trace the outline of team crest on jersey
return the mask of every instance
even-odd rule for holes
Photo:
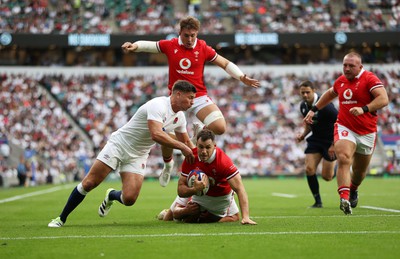
[[[199,52],[200,51],[195,51],[194,53],[196,58],[198,58]]]
[[[178,117],[176,117],[173,122],[173,124],[176,124],[178,121]]]
[[[174,53],[175,55],[178,51],[178,49],[174,49]]]
[[[191,67],[191,62],[188,58],[184,58],[180,60],[179,64],[182,69],[187,69]]]
[[[349,132],[345,130],[341,132],[341,134],[343,137],[347,137],[349,134]]]

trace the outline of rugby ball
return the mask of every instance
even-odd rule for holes
[[[206,184],[206,187],[201,191],[200,191],[195,195],[200,196],[201,196],[205,195],[208,191],[210,186],[208,176],[202,171],[198,169],[191,170],[187,178],[187,183],[189,187],[193,187],[195,179],[197,178],[198,181],[202,181],[205,177]]]

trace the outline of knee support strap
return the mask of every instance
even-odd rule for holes
[[[203,123],[207,126],[208,126],[215,121],[219,119],[224,119],[222,112],[218,110],[219,111],[214,111],[207,115],[206,118],[205,118]]]

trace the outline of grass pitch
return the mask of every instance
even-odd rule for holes
[[[162,209],[169,207],[176,195],[177,180],[175,179],[165,188],[160,187],[157,181],[148,180],[144,183],[139,199],[133,207],[125,207],[120,204],[115,204],[107,218],[100,218],[97,214],[97,210],[104,197],[105,192],[109,187],[120,188],[120,182],[105,182],[89,194],[82,203],[70,216],[65,226],[58,229],[47,228],[48,222],[59,215],[74,185],[46,186],[23,188],[0,189],[0,258],[180,258],[339,258],[343,257],[360,258],[400,258],[400,178],[366,178],[359,191],[360,199],[358,207],[353,210],[353,215],[346,216],[339,209],[339,200],[335,181],[327,182],[319,179],[324,209],[312,209],[307,207],[314,203],[305,179],[245,179],[244,182],[249,196],[251,217],[259,224],[255,226],[243,225],[239,223],[190,224],[158,221],[155,217]]]

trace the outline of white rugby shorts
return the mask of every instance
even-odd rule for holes
[[[203,196],[195,196],[197,195],[192,196],[192,201],[200,205],[200,207],[202,211],[206,210],[211,213],[219,217],[232,216],[240,212],[237,205],[235,201],[233,191],[230,194],[223,196],[214,197],[205,195]]]
[[[188,111],[188,112],[192,112],[196,115],[201,109],[209,105],[215,104],[214,103],[211,99],[211,98],[206,95],[203,96],[201,96],[194,99],[194,102],[192,106]]]
[[[377,134],[376,132],[367,134],[365,135],[360,135],[352,131],[346,127],[337,123],[335,124],[334,135],[334,141],[341,140],[347,140],[352,142],[355,143],[356,147],[356,153],[366,155],[372,155],[373,151],[374,151],[376,142]]]
[[[136,156],[131,156],[126,153],[121,147],[112,142],[108,141],[96,158],[109,166],[114,170],[120,172],[137,173],[135,174],[145,175],[146,165],[147,159],[149,155],[148,154]]]

